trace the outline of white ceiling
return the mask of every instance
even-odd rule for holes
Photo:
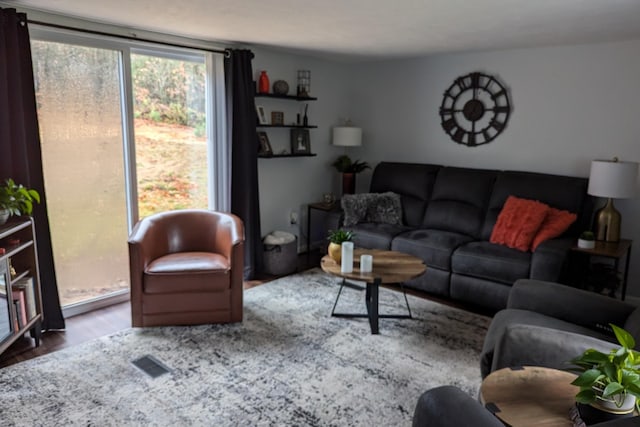
[[[422,56],[430,53],[600,42],[627,39],[640,39],[640,0],[129,0],[15,0],[10,3],[98,21],[211,41],[236,42],[290,49],[316,55],[355,60]]]

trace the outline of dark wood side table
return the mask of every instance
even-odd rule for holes
[[[612,242],[596,241],[594,249],[588,249],[580,248],[576,245],[569,249],[576,254],[581,254],[587,257],[589,262],[593,256],[612,259],[615,272],[618,273],[621,260],[624,258],[624,267],[621,291],[621,300],[625,300],[630,259],[632,243],[632,240],[626,239],[622,239],[618,242]]]
[[[328,204],[323,202],[311,203],[307,205],[307,243],[306,248],[307,254],[309,254],[311,246],[312,210],[322,211],[326,213],[335,212],[339,212],[341,209],[339,200],[335,202],[330,204]]]

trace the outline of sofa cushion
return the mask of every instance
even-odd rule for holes
[[[455,250],[452,256],[451,264],[452,272],[459,274],[491,280],[507,284],[512,285],[514,281],[520,278],[528,278],[531,258],[531,253],[524,252],[501,245],[483,241],[477,241],[465,244]]]
[[[551,206],[544,220],[531,244],[531,250],[535,251],[540,244],[545,241],[559,236],[563,234],[577,218],[577,215],[568,211],[556,209]]]
[[[532,242],[546,217],[549,210],[549,206],[534,200],[523,199],[509,195],[498,217],[490,238],[491,243],[501,244],[522,251],[529,251]]]
[[[419,227],[423,219],[425,210],[431,195],[437,172],[442,167],[437,165],[406,163],[380,162],[375,168],[371,179],[370,191],[379,193],[391,191],[400,195],[402,204],[403,224],[414,227]]]
[[[364,193],[349,195],[343,195],[341,205],[344,211],[344,226],[350,226],[361,222],[382,223],[400,225],[402,224],[402,209],[400,195],[392,192],[387,192],[383,193]]]
[[[464,234],[474,237],[479,237],[486,209],[496,175],[496,171],[450,167],[444,167],[438,173],[433,190],[432,198],[429,202],[421,228],[426,229],[436,229]]]
[[[567,230],[566,234],[575,237],[583,230],[589,228],[593,199],[586,194],[588,179],[583,178],[537,173],[513,171],[505,171],[498,173],[491,195],[481,235],[482,240],[489,240],[497,218],[505,202],[510,195],[539,201],[557,209],[580,213],[576,222]]]
[[[410,227],[400,225],[396,225],[375,223],[358,223],[358,224],[344,228],[354,232],[353,240],[356,247],[372,249],[378,249],[389,250],[391,247],[391,240],[397,235],[403,232],[410,230]]]
[[[394,238],[390,249],[410,254],[422,259],[427,266],[450,271],[451,267],[451,255],[456,248],[463,244],[473,240],[471,237],[464,235],[447,231],[419,229],[403,233]]]

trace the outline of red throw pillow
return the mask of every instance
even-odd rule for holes
[[[578,215],[565,210],[561,210],[551,207],[550,207],[546,217],[532,242],[531,249],[534,252],[538,245],[545,241],[559,236],[567,230],[572,223],[576,221]]]
[[[502,244],[525,252],[530,250],[531,244],[546,216],[550,208],[545,204],[537,201],[519,198],[514,196],[509,196],[506,201],[498,217],[490,238],[490,243]]]

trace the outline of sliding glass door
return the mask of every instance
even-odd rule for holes
[[[61,303],[66,316],[118,300],[128,299],[129,281],[127,238],[137,219],[159,211],[187,208],[214,208],[213,140],[213,102],[209,102],[214,71],[212,55],[190,50],[168,49],[150,45],[139,45],[60,31],[32,30],[32,51],[45,180],[55,264]]]
[[[116,50],[48,41],[33,40],[32,46],[46,194],[48,202],[55,265],[62,306],[88,300],[128,288],[128,262],[126,237],[128,230],[123,148],[123,122],[121,74],[122,53]]]

